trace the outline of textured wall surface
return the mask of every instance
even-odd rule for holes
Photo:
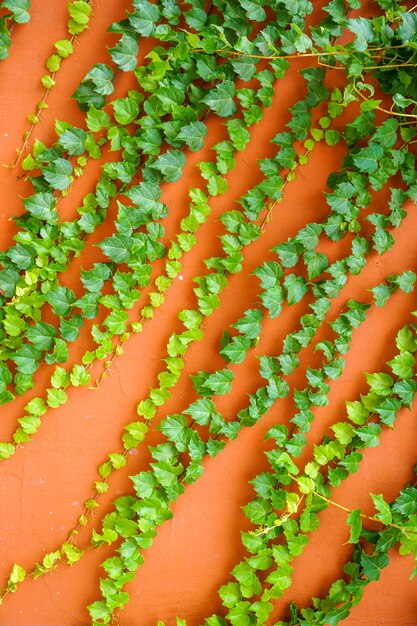
[[[0,464],[0,580],[4,584],[14,561],[26,568],[63,542],[81,513],[99,465],[110,451],[119,451],[123,426],[136,418],[136,404],[154,387],[169,334],[178,327],[177,312],[195,303],[192,278],[205,271],[203,260],[219,252],[219,215],[261,178],[256,160],[274,153],[270,140],[289,120],[289,108],[305,89],[295,64],[277,89],[273,104],[253,130],[248,148],[237,156],[237,167],[228,177],[229,192],[211,201],[213,213],[198,235],[198,245],[184,257],[183,270],[167,293],[166,302],[146,325],[144,331],[128,340],[123,355],[115,359],[98,389],[72,388],[67,405],[48,413],[33,441],[19,447],[16,455]],[[217,456],[204,462],[204,475],[187,489],[174,505],[174,518],[163,525],[135,580],[128,585],[132,600],[116,622],[122,626],[149,626],[161,619],[172,625],[176,616],[187,618],[191,626],[201,623],[204,617],[222,608],[216,590],[228,580],[230,570],[243,554],[239,532],[248,526],[240,507],[254,496],[248,481],[266,466],[264,436],[271,424],[288,422],[294,410],[289,398],[279,401],[256,426],[246,429]],[[327,210],[323,194],[328,174],[340,166],[345,148],[319,147],[286,190],[283,202],[274,210],[262,236],[244,254],[243,272],[232,277],[222,295],[220,308],[204,323],[204,338],[191,346],[183,373],[172,397],[157,417],[181,412],[195,396],[189,375],[223,366],[217,350],[224,329],[258,301],[258,282],[251,273],[261,258],[271,259],[271,247],[295,234],[304,223],[325,217]],[[39,78],[54,40],[65,36],[66,1],[33,0],[31,22],[14,31],[10,58],[0,63],[0,164],[10,163],[28,125],[26,117],[40,98]],[[71,568],[64,564],[48,576],[23,582],[15,594],[9,594],[0,608],[0,626],[73,626],[89,623],[85,606],[96,599],[100,572],[99,563],[112,553],[109,547],[90,552]],[[415,294],[396,293],[384,309],[372,309],[365,324],[355,334],[342,378],[331,385],[330,405],[319,409],[303,459],[307,461],[329,424],[344,416],[344,402],[366,391],[364,372],[376,370],[395,353],[394,335],[415,308]],[[379,447],[365,451],[360,471],[334,490],[333,499],[347,507],[373,512],[369,492],[395,498],[404,484],[412,478],[412,467],[417,461],[415,408],[401,411],[394,430],[384,429]],[[116,37],[104,31],[112,21],[122,19],[129,2],[97,0],[89,29],[79,37],[74,55],[62,67],[42,120],[33,134],[46,143],[54,141],[54,119],[82,124],[82,117],[71,95],[93,62],[108,62],[107,49]],[[345,513],[333,507],[320,514],[321,524],[302,556],[297,558],[294,584],[276,605],[275,618],[285,617],[289,599],[302,604],[313,596],[324,594],[350,555]],[[417,626],[417,582],[408,580],[414,562],[392,550],[390,566],[366,589],[362,603],[342,622],[344,626]],[[349,298],[367,298],[367,290],[390,273],[417,269],[416,254],[417,212],[410,203],[408,216],[396,233],[396,245],[381,258],[373,254],[364,272],[350,281],[332,305],[329,320],[335,317]],[[305,300],[273,320],[265,320],[260,342],[243,364],[236,367],[232,394],[218,400],[218,407],[230,419],[245,405],[247,394],[260,384],[256,355],[273,351],[307,308]],[[8,219],[23,212],[22,198],[31,191],[20,169],[0,169],[0,247],[10,246],[16,225]],[[166,224],[166,240],[175,233],[188,205],[187,189],[202,182],[195,164],[211,155],[209,147],[188,155],[184,177],[177,183],[166,186],[163,197],[171,212]],[[97,528],[115,496],[131,492],[130,475],[138,473],[150,458],[145,445],[129,455],[127,466],[110,479],[110,490],[100,497],[100,507],[76,541],[85,546],[93,523]],[[87,241],[87,246],[63,277],[63,284],[79,290],[79,270],[102,258],[96,242],[114,229],[110,218]],[[93,162],[59,207],[62,219],[73,217],[76,205],[97,179],[98,164]],[[9,440],[22,409],[34,392],[0,408],[0,439]],[[73,363],[91,344],[88,323],[69,351]],[[45,364],[35,376],[37,395],[43,394],[51,371]],[[221,123],[209,122],[208,147],[225,136]],[[302,363],[313,367],[320,361],[318,353],[309,348],[303,352]],[[116,92],[123,95],[135,82],[121,75],[116,81]],[[374,205],[383,206],[388,200],[388,190],[375,193]],[[154,421],[146,442],[155,444],[161,436]],[[301,370],[291,377],[291,384],[301,385],[305,379]],[[330,251],[346,252],[346,242]],[[108,215],[115,216],[114,204]]]

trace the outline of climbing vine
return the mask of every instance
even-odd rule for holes
[[[204,474],[245,437],[265,436],[264,459],[245,459],[245,499],[236,510],[239,530],[229,572],[223,572],[209,613],[197,616],[207,626],[289,625],[338,624],[360,603],[367,584],[379,580],[393,553],[417,559],[417,497],[412,462],[402,484],[389,474],[376,494],[367,488],[367,506],[341,501],[337,493],[372,463],[372,448],[389,445],[399,422],[411,422],[415,410],[417,337],[412,300],[416,279],[412,228],[404,255],[398,252],[417,197],[416,153],[417,95],[416,85],[417,7],[392,1],[333,0],[316,5],[308,0],[212,0],[134,0],[123,17],[109,24],[102,58],[78,79],[71,106],[78,105],[77,122],[56,117],[46,101],[52,89],[61,89],[57,74],[66,58],[76,59],[82,31],[95,28],[96,2],[75,0],[67,4],[67,38],[54,41],[40,81],[44,89],[7,176],[17,176],[13,234],[0,253],[0,401],[10,420],[0,442],[1,472],[30,456],[52,421],[59,430],[63,407],[68,404],[76,421],[84,419],[84,407],[73,400],[78,392],[99,398],[110,381],[117,394],[126,393],[113,382],[133,345],[140,390],[129,393],[130,412],[103,456],[95,459],[76,516],[66,525],[65,535],[23,563],[10,554],[0,593],[0,612],[32,582],[54,576],[68,566],[82,567],[89,554],[100,555],[100,579],[92,577],[89,598],[80,610],[92,625],[125,623],[123,610],[140,583],[134,579],[165,525],[175,518],[178,499],[187,499],[191,484],[204,484]],[[300,605],[291,597],[298,561],[315,537],[328,510],[343,521],[349,558],[323,598],[312,597]],[[378,318],[390,321],[376,351],[379,363],[366,372],[353,358],[356,343]],[[13,25],[29,22],[29,0],[2,1],[0,59],[8,56]],[[315,197],[310,194],[308,172],[322,159],[326,177]],[[159,337],[151,372],[143,369],[150,335]],[[179,601],[176,624],[196,623],[195,613]],[[343,393],[348,369],[357,381],[353,395]],[[404,302],[401,320],[391,318],[397,302]],[[49,124],[49,140],[34,136]],[[71,456],[71,442],[56,443]],[[159,602],[153,616],[163,625]],[[337,394],[344,407],[333,409]]]

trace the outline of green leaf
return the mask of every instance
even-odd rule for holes
[[[177,150],[169,150],[165,153],[160,155],[152,166],[154,168],[160,171],[165,181],[170,182],[175,182],[181,178],[182,174],[182,170],[184,167],[186,162],[186,158],[184,154]]]
[[[89,71],[85,77],[84,81],[90,80],[94,85],[95,90],[98,94],[103,95],[111,95],[114,90],[114,86],[113,82],[114,76],[113,72],[110,67],[104,64],[100,63],[93,66],[93,68]]]
[[[52,307],[55,314],[61,316],[66,316],[72,311],[72,306],[76,300],[75,293],[74,295],[73,291],[65,287],[59,286],[49,292],[46,297],[48,302]]]
[[[410,326],[406,325],[398,332],[395,340],[397,347],[400,351],[400,353],[406,352],[410,352],[414,353],[417,349],[417,339],[411,330]]]
[[[67,394],[61,389],[51,388],[47,390],[47,403],[49,407],[53,408],[57,408],[67,402],[68,398]]]
[[[229,117],[235,113],[237,108],[234,99],[236,92],[236,88],[234,82],[230,81],[224,81],[219,84],[204,97],[203,102],[206,104],[221,117]]]
[[[87,133],[82,129],[73,127],[66,130],[60,135],[58,143],[72,156],[76,155],[80,155],[84,153],[85,147],[85,142],[87,138]]]
[[[243,151],[250,139],[250,134],[243,120],[239,119],[232,119],[226,124],[230,138],[235,148],[239,151]]]
[[[262,327],[261,323],[262,319],[262,312],[258,309],[250,309],[246,311],[244,315],[239,321],[231,326],[236,329],[245,337],[250,340],[256,339],[259,335],[261,331]]]
[[[108,127],[110,123],[110,118],[108,114],[104,111],[98,110],[93,104],[89,108],[86,119],[87,126],[90,131],[94,132],[98,132],[103,129]]]
[[[43,350],[48,350],[52,347],[54,343],[54,339],[57,334],[55,327],[45,322],[38,322],[34,325],[29,327],[26,333],[28,340],[35,345],[38,349]]]
[[[35,262],[35,251],[32,246],[24,244],[17,244],[9,248],[8,255],[10,260],[19,270],[28,269],[34,266]]]
[[[128,312],[121,310],[115,310],[107,316],[103,323],[109,330],[112,335],[121,335],[126,329],[128,318]]]
[[[62,58],[66,58],[72,54],[73,52],[73,46],[70,40],[64,39],[63,40],[59,40],[54,43],[54,45],[58,53]]]
[[[187,450],[188,428],[188,419],[183,415],[175,414],[177,415],[171,415],[165,418],[160,424],[159,428],[169,440],[173,442],[179,452],[184,452]]]
[[[136,10],[131,14],[129,16],[129,22],[135,31],[144,37],[149,37],[153,34],[157,21],[159,18],[160,10],[159,6],[152,3],[147,0],[141,0],[140,4],[137,1],[134,5]]]
[[[26,211],[36,218],[50,222],[54,222],[57,220],[56,199],[50,192],[39,192],[23,200]]]
[[[20,24],[29,22],[30,18],[29,10],[30,8],[30,0],[3,0],[0,6],[11,11],[14,21]]]
[[[391,392],[394,381],[390,375],[383,373],[376,373],[372,374],[366,374],[367,383],[370,387],[370,391],[378,395],[385,396],[390,396]]]
[[[70,380],[72,385],[77,387],[78,386],[85,386],[89,384],[91,379],[91,375],[87,371],[84,366],[75,363],[70,374]]]
[[[209,389],[213,394],[218,395],[225,395],[231,391],[234,374],[230,370],[224,369],[209,375],[204,382],[204,386]]]
[[[237,336],[232,339],[229,343],[220,350],[220,354],[229,361],[235,364],[238,364],[243,362],[251,345],[251,341],[246,337]]]
[[[379,166],[379,162],[383,156],[384,151],[381,145],[377,143],[370,142],[369,146],[365,148],[360,149],[358,153],[352,156],[355,166],[362,172],[370,174],[376,172]]]
[[[414,377],[415,363],[415,358],[413,354],[406,351],[402,352],[389,362],[388,363],[392,370],[395,375],[402,379],[408,379]]]
[[[294,274],[289,274],[284,281],[284,287],[287,292],[287,296],[288,304],[291,305],[298,303],[307,294],[308,290],[308,285],[305,280],[302,276],[297,276]]]
[[[388,525],[392,523],[392,516],[391,511],[389,505],[385,501],[381,494],[377,495],[370,494],[373,501],[374,505],[378,512],[376,516],[383,524]]]
[[[123,263],[129,261],[131,256],[132,240],[134,238],[119,234],[114,234],[110,237],[108,237],[98,244],[97,244],[108,258],[115,263]]]
[[[350,512],[347,519],[347,523],[351,526],[350,535],[348,543],[352,543],[356,544],[358,542],[362,529],[361,513],[360,509],[355,509]]]
[[[125,97],[127,98],[119,98],[112,101],[112,105],[114,110],[114,116],[117,122],[122,125],[127,125],[133,122],[137,117],[139,113],[139,105],[137,101],[133,98]]]
[[[401,290],[405,293],[412,293],[414,289],[414,285],[417,279],[416,274],[412,271],[409,270],[404,272],[395,278],[395,282]],[[388,278],[389,282],[392,277],[389,276]]]
[[[201,149],[204,144],[204,140],[206,136],[208,131],[207,126],[203,122],[197,121],[193,121],[183,126],[182,126],[181,130],[177,136],[177,139],[184,142],[188,146],[191,151],[197,151]]]
[[[385,284],[381,284],[371,289],[375,302],[376,306],[381,307],[385,305],[388,301],[390,297],[391,293],[390,287]]]
[[[123,34],[119,42],[114,47],[109,49],[113,61],[119,68],[121,70],[125,72],[131,72],[136,68],[139,49],[136,39],[126,34]]]
[[[91,16],[92,8],[86,0],[76,0],[69,3],[67,8],[70,16],[77,24],[83,25],[88,24],[90,14]]]
[[[0,442],[0,459],[6,459],[13,455],[15,451],[15,447],[13,444],[4,442]]]
[[[361,552],[361,564],[363,568],[364,575],[371,581],[375,581],[379,580],[381,571],[382,568],[388,565],[389,560],[386,554],[382,554],[368,555],[364,552]]]
[[[393,116],[391,118],[382,123],[375,133],[373,139],[386,148],[390,148],[394,146],[397,140],[398,121]]]
[[[50,164],[42,168],[42,172],[46,180],[54,189],[63,191],[68,188],[72,181],[72,173],[73,169],[71,164],[68,160],[61,158],[57,158]]]
[[[17,369],[20,373],[29,375],[34,373],[38,368],[39,362],[41,358],[42,353],[34,346],[27,344],[15,352],[11,358],[15,362]]]
[[[206,398],[202,398],[189,405],[189,407],[183,412],[188,415],[198,424],[203,426],[209,424],[213,415],[217,413],[216,408],[214,404],[211,399]]]
[[[20,278],[20,274],[16,271],[12,269],[7,269],[0,271],[0,294],[8,298],[14,296],[16,291],[16,287],[18,283]]]

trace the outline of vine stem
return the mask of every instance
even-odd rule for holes
[[[26,149],[32,134],[39,121],[42,119],[43,111],[44,107],[39,109],[39,111],[36,116],[38,121],[32,122],[31,126],[24,136],[24,141],[22,145],[18,150],[18,154],[14,162],[11,163],[8,167],[14,169],[20,162]],[[46,104],[48,96],[53,87],[46,88],[40,101],[38,102],[37,106]],[[77,39],[79,35],[73,34],[69,40],[72,46]],[[52,72],[50,76],[53,81],[58,70]],[[89,7],[93,5],[94,0],[88,0]]]
[[[394,523],[390,523],[384,524],[380,519],[375,516],[370,516],[365,514],[361,512],[360,515],[361,518],[381,524],[386,527],[390,527],[395,528],[407,535],[407,531],[402,527]],[[349,514],[353,512],[353,510],[324,496],[316,491],[312,491],[311,493],[331,505]]]
[[[290,54],[285,55],[277,54],[268,56],[266,55],[259,55],[251,54],[225,48],[224,48],[216,51],[216,52],[223,53],[233,56],[239,56],[247,58],[253,58],[270,60],[279,59],[290,59],[311,58],[315,58],[325,56],[330,56],[347,54],[352,51],[346,49],[340,50],[321,52]],[[372,48],[368,48],[368,51],[375,52],[398,49],[408,47],[404,44],[401,45],[388,47],[384,46]],[[204,48],[194,48],[193,52],[204,52]],[[369,56],[373,58],[373,54]],[[375,55],[376,58],[379,55]]]
[[[417,120],[417,115],[415,114],[400,113],[395,111],[389,110],[379,106],[375,107],[378,111],[379,111],[389,115],[390,116],[394,116],[411,118],[415,120]],[[369,99],[358,89],[356,85],[356,81],[353,81],[352,85],[355,92],[365,101],[369,101]]]

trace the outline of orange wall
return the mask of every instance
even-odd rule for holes
[[[260,178],[255,160],[274,152],[268,140],[285,127],[290,107],[300,96],[303,82],[293,69],[277,90],[274,103],[253,133],[249,149],[239,156],[236,169],[229,177],[229,194],[212,202],[213,215],[199,233],[199,244],[184,260],[183,280],[176,279],[163,306],[141,334],[132,337],[98,390],[72,389],[67,405],[50,413],[33,441],[21,447],[14,457],[0,464],[0,582],[4,585],[13,561],[27,567],[63,542],[82,511],[82,503],[90,494],[97,467],[109,452],[118,450],[123,425],[136,418],[135,405],[156,381],[168,336],[176,326],[175,313],[193,304],[192,278],[205,270],[202,261],[219,249],[217,216]],[[239,533],[247,524],[240,508],[253,496],[247,481],[266,466],[264,434],[274,422],[290,420],[292,407],[289,399],[280,401],[256,427],[244,430],[217,458],[206,461],[204,474],[174,505],[174,518],[163,526],[134,582],[128,586],[132,600],[116,622],[122,626],[148,626],[160,619],[172,624],[176,615],[187,618],[192,626],[221,607],[216,590],[228,580],[228,573],[243,554]],[[339,166],[344,148],[321,147],[286,191],[283,203],[275,211],[263,237],[246,252],[243,273],[232,278],[223,295],[221,308],[204,324],[205,339],[191,347],[182,377],[172,398],[159,416],[183,410],[194,396],[188,375],[223,363],[216,354],[223,329],[257,301],[257,280],[249,275],[272,246],[297,232],[304,223],[322,218],[327,210],[322,193],[328,173]],[[40,97],[39,80],[53,41],[65,36],[66,1],[32,0],[32,18],[29,25],[15,28],[10,58],[0,63],[0,163],[10,163],[27,125],[25,118]],[[104,549],[90,553],[72,568],[64,566],[49,576],[23,582],[14,596],[9,595],[0,609],[0,626],[72,626],[89,623],[85,606],[97,598],[99,565],[112,551]],[[395,353],[394,334],[415,308],[415,295],[396,294],[385,309],[373,309],[366,324],[356,332],[344,374],[331,388],[331,405],[316,412],[318,425],[309,434],[309,443],[320,440],[327,425],[342,417],[344,402],[365,389],[363,372],[377,369]],[[334,492],[334,499],[349,507],[372,511],[367,493],[382,493],[393,499],[412,474],[412,465],[417,462],[416,409],[402,412],[393,431],[383,433],[380,446],[365,453],[361,470]],[[35,135],[47,142],[53,140],[53,123],[55,118],[81,123],[82,117],[70,95],[93,62],[107,62],[112,36],[103,33],[110,22],[121,18],[128,2],[97,1],[90,30],[80,36],[75,55],[63,64],[46,113]],[[302,556],[297,559],[294,583],[284,599],[278,602],[274,618],[284,617],[289,598],[305,604],[312,595],[324,594],[350,553],[345,515],[333,508],[321,513],[321,525]],[[379,582],[368,585],[362,602],[344,622],[343,626],[417,626],[417,581],[408,580],[414,563],[392,551],[390,567],[384,571]],[[330,316],[335,317],[349,297],[368,298],[366,290],[391,273],[409,269],[417,271],[416,246],[417,213],[412,205],[408,216],[396,234],[396,246],[381,258],[373,255],[361,276],[350,279],[347,287],[333,305]],[[255,354],[272,353],[306,308],[305,302],[286,310],[279,320],[266,320],[260,344],[236,371],[233,393],[217,403],[229,418],[244,405],[247,392],[256,389],[258,378]],[[20,171],[1,168],[1,247],[10,245],[15,226],[6,219],[23,211],[20,198],[31,192]],[[208,149],[190,156],[184,179],[166,188],[163,197],[172,212],[166,233],[174,234],[187,204],[187,188],[201,182],[194,164],[210,156]],[[114,498],[132,489],[128,476],[140,471],[149,457],[144,446],[112,480],[93,521],[96,527]],[[64,278],[68,286],[76,285],[80,267],[88,268],[100,253],[92,244],[112,228],[105,223],[91,239],[85,251]],[[63,204],[61,216],[70,217],[86,189],[91,189],[98,171],[94,163]],[[1,409],[0,439],[9,437],[30,394]],[[87,328],[70,351],[74,362],[89,345]],[[44,391],[51,370],[43,367],[36,376],[36,393]],[[211,124],[208,142],[214,144],[223,133],[219,124]],[[303,358],[304,364],[318,363],[318,355],[307,349]],[[159,440],[155,422],[148,442]],[[127,86],[123,76],[116,85],[122,94]],[[300,373],[291,382],[303,383]],[[347,244],[341,243],[337,251],[342,253]],[[387,199],[380,193],[378,203]]]

